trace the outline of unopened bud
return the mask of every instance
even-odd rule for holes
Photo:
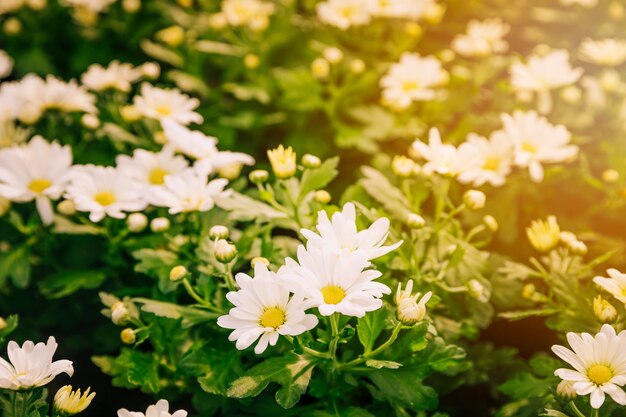
[[[263,257],[256,257],[251,260],[251,264],[252,268],[255,268],[255,265],[259,262],[268,267],[270,266],[270,262],[267,258]]]
[[[148,224],[148,220],[147,216],[142,213],[137,212],[129,215],[126,221],[129,232],[137,233],[142,232],[146,228]]]
[[[343,53],[339,48],[333,47],[328,47],[326,48],[325,48],[322,54],[325,59],[331,64],[336,64],[340,62],[343,58]]]
[[[123,302],[117,301],[111,308],[111,318],[113,323],[117,325],[123,324],[127,322],[130,318],[130,314],[127,308]]]
[[[6,19],[3,26],[3,29],[6,34],[11,36],[16,35],[20,33],[22,29],[22,24],[20,20],[18,18],[14,17],[9,17],[11,18]]]
[[[411,37],[416,38],[420,37],[423,33],[423,29],[418,23],[414,22],[409,22],[405,24],[404,29],[406,34]]]
[[[130,13],[136,13],[141,7],[141,0],[123,0],[122,3],[122,7],[125,12]]]
[[[398,155],[393,158],[391,166],[393,173],[397,176],[403,178],[407,178],[411,177],[414,173],[414,169],[416,164],[413,160],[407,157],[402,155]]]
[[[6,328],[7,327],[7,323],[5,319],[2,317],[0,317],[0,331]]]
[[[355,59],[350,62],[350,71],[355,74],[360,74],[365,70],[366,66],[364,61],[360,59]]]
[[[214,249],[214,254],[216,259],[221,263],[227,264],[233,260],[237,255],[237,250],[236,246],[230,243],[224,239],[219,239],[215,242]]]
[[[189,275],[189,272],[185,266],[181,265],[177,265],[170,270],[169,277],[170,281],[175,282],[177,282],[183,279]]]
[[[253,183],[257,184],[261,184],[267,181],[269,177],[269,175],[268,171],[264,170],[256,169],[258,170],[253,170],[249,175],[249,180]]]
[[[91,403],[96,394],[95,392],[90,392],[90,388],[87,388],[84,393],[81,394],[81,390],[72,391],[72,385],[67,385],[60,388],[54,396],[53,405],[56,412],[54,415],[63,416],[63,417],[78,414],[85,410]]]
[[[614,92],[618,89],[621,84],[621,79],[620,75],[617,71],[613,70],[606,70],[602,72],[599,78],[599,83],[602,89],[607,92]]]
[[[1,217],[8,213],[11,207],[11,202],[10,200],[0,196],[0,217]]]
[[[321,161],[320,158],[314,155],[308,154],[303,155],[303,156],[301,161],[303,166],[306,168],[317,168],[321,165]]]
[[[267,151],[268,158],[272,167],[272,169],[277,178],[282,179],[290,178],[295,175],[297,167],[296,164],[296,154],[291,147],[284,148],[283,145],[279,145],[277,148]]]
[[[490,297],[490,293],[487,287],[479,281],[475,279],[471,279],[468,284],[468,291],[470,296],[476,300],[482,303],[487,303]]]
[[[483,223],[487,228],[487,229],[493,233],[497,232],[499,226],[497,221],[494,217],[490,215],[487,215],[483,217]]]
[[[236,179],[240,176],[243,166],[244,165],[238,162],[235,162],[221,167],[217,169],[217,172],[220,177],[225,179],[232,180]]]
[[[557,386],[556,391],[557,395],[563,400],[568,402],[573,400],[576,398],[577,394],[572,381],[562,380]]]
[[[244,64],[246,68],[251,69],[256,69],[260,64],[260,59],[257,55],[253,54],[246,54],[244,58]]]
[[[485,205],[486,200],[486,196],[483,192],[476,190],[467,190],[463,196],[463,200],[467,207],[473,210],[481,210]]]
[[[134,105],[128,105],[120,107],[120,114],[123,120],[130,123],[135,122],[141,119],[141,114],[138,110]]]
[[[322,204],[328,204],[331,200],[332,198],[329,192],[325,190],[319,190],[315,192],[314,196],[314,200],[319,203]]]
[[[182,44],[185,38],[185,33],[183,28],[179,26],[175,25],[158,31],[155,35],[155,37],[164,43],[171,47],[176,47]]]
[[[594,315],[597,321],[604,324],[610,324],[614,323],[617,319],[618,314],[616,309],[611,303],[604,299],[600,296],[596,296],[593,301],[593,309]]]
[[[426,313],[426,305],[432,296],[432,292],[427,292],[421,298],[421,293],[412,294],[413,284],[413,280],[408,281],[404,290],[402,290],[402,284],[399,282],[395,298],[397,307],[396,310],[396,317],[403,325],[412,326],[425,319]]]
[[[222,225],[214,225],[209,231],[209,236],[212,240],[219,239],[226,239],[229,237],[230,233],[228,228]]]
[[[606,169],[602,174],[602,180],[608,183],[615,183],[619,178],[619,172],[614,169]]]
[[[130,328],[126,328],[121,331],[120,336],[121,341],[125,344],[129,345],[135,343],[136,339],[136,331]]]
[[[573,86],[568,86],[562,89],[560,93],[561,98],[568,104],[575,104],[579,103],[582,97],[582,92],[580,88],[572,85]]]
[[[226,17],[223,13],[217,13],[210,16],[208,22],[211,29],[218,31],[224,29],[228,24]]]
[[[424,218],[420,215],[415,213],[409,213],[407,216],[406,223],[410,228],[419,229],[425,226],[426,222]]]
[[[150,227],[153,232],[162,232],[168,230],[170,226],[170,221],[168,218],[162,217],[157,217],[150,222]]]
[[[446,9],[444,5],[437,3],[433,3],[428,7],[424,16],[426,22],[432,25],[436,25],[440,23],[445,13]]]
[[[86,128],[94,130],[100,126],[100,119],[96,116],[92,114],[86,113],[88,114],[84,114],[81,118],[81,124]]]
[[[327,78],[330,72],[330,64],[326,59],[322,58],[317,58],[312,62],[311,67],[311,71],[314,77],[318,79],[323,79]]]
[[[160,75],[161,70],[159,64],[155,62],[147,62],[142,65],[141,64],[140,70],[143,76],[148,79],[153,80],[157,79]]]

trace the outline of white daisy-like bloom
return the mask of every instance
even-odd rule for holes
[[[148,196],[145,189],[139,182],[124,175],[116,168],[91,165],[74,167],[70,175],[70,183],[65,194],[65,198],[74,202],[77,211],[89,212],[89,219],[93,222],[98,222],[106,216],[121,219],[126,217],[125,212],[134,212],[146,209]]]
[[[133,153],[132,157],[127,155],[118,155],[116,158],[117,167],[121,174],[133,179],[137,181],[149,189],[161,188],[165,182],[165,176],[179,173],[186,169],[189,165],[186,159],[180,156],[174,155],[173,150],[167,147],[157,153],[148,151],[143,149],[136,149]]]
[[[472,20],[468,23],[466,33],[458,35],[452,40],[452,49],[461,55],[469,57],[482,57],[494,54],[506,52],[508,48],[508,44],[503,38],[510,31],[510,26],[497,18],[482,21]]]
[[[510,140],[515,146],[514,164],[520,167],[528,168],[531,179],[536,182],[541,182],[544,176],[543,163],[557,163],[571,160],[577,156],[578,146],[570,144],[571,134],[564,125],[551,125],[546,118],[540,116],[534,111],[527,112],[515,111],[513,115],[505,114],[501,116],[504,128],[492,134],[499,140]]]
[[[362,317],[368,312],[379,309],[382,305],[381,297],[391,292],[390,288],[374,280],[381,276],[381,272],[374,270],[363,270],[370,265],[367,253],[349,252],[348,250],[338,251],[331,247],[324,247],[312,246],[308,248],[300,245],[297,250],[297,256],[298,262],[290,258],[286,258],[286,265],[279,270],[279,274],[288,284],[291,291],[304,297],[311,307],[317,307],[320,313],[325,316],[329,316],[336,312],[349,316]]]
[[[152,191],[152,204],[156,206],[167,207],[170,214],[176,214],[181,212],[202,211],[210,211],[215,205],[215,199],[228,196],[229,191],[224,189],[228,183],[228,180],[222,178],[210,180],[207,175],[192,168],[189,168],[176,174],[168,175],[165,177],[163,186]]]
[[[71,7],[83,9],[93,13],[100,13],[106,10],[111,4],[115,3],[116,0],[62,0],[62,4],[63,3]]]
[[[460,156],[457,148],[450,144],[443,144],[441,138],[439,131],[435,128],[431,128],[429,132],[429,143],[426,144],[417,139],[412,145],[413,151],[420,157],[427,161],[422,167],[425,173],[429,174],[433,173],[437,173],[441,175],[452,176],[456,176],[465,162]],[[466,150],[469,150],[466,145]]]
[[[589,8],[595,7],[598,3],[598,0],[560,0],[561,4],[568,6],[577,5],[578,5]]]
[[[54,215],[50,200],[58,200],[66,188],[73,159],[71,148],[67,146],[62,146],[56,142],[50,143],[39,136],[35,136],[29,143],[11,147],[0,150],[0,196],[15,202],[27,202],[35,200],[38,212],[44,224],[51,224],[54,220]]]
[[[122,63],[114,59],[106,68],[99,64],[94,64],[90,65],[86,72],[81,77],[82,84],[92,90],[100,92],[109,89],[118,90],[124,92],[130,92],[132,84],[141,78],[142,74],[141,70],[128,63]]]
[[[437,88],[447,83],[449,77],[447,72],[443,69],[440,61],[433,56],[429,56],[423,57],[416,53],[411,53],[405,52],[401,57],[399,62],[392,65],[388,72],[380,81],[380,85],[383,90],[382,95],[384,102],[392,107],[400,109],[405,109],[411,105],[411,103],[419,101],[429,101],[436,98]]]
[[[626,60],[626,40],[622,39],[606,38],[608,39],[596,40],[586,39],[581,43],[579,51],[582,60],[595,64],[605,66],[617,66],[623,64]]]
[[[590,395],[590,404],[595,409],[599,409],[605,401],[605,394],[609,395],[617,404],[626,405],[626,394],[621,387],[626,383],[626,331],[621,331],[618,335],[612,326],[604,323],[600,332],[593,336],[588,333],[577,334],[572,332],[567,333],[567,339],[571,349],[558,345],[552,346],[553,352],[563,360],[569,363],[575,369],[560,368],[555,371],[555,375],[566,381],[572,382],[574,390],[580,395]]]
[[[4,121],[0,116],[0,148],[4,148],[23,143],[30,137],[30,130],[20,127],[18,127],[14,121],[10,119]],[[0,105],[0,113],[4,112],[4,107]]]
[[[396,18],[413,20],[417,20],[426,15],[430,8],[436,4],[436,0],[375,0],[371,2],[371,14],[377,17]]]
[[[215,171],[235,164],[242,165],[254,165],[255,161],[253,157],[245,153],[226,151],[219,151],[217,147],[218,139],[214,137],[208,136],[198,131],[191,130],[170,119],[166,119],[162,121],[163,131],[167,140],[167,145],[193,159],[197,160],[196,165],[201,172],[210,173]]]
[[[229,336],[229,341],[236,341],[236,349],[243,350],[252,345],[255,341],[259,340],[254,349],[255,353],[260,354],[264,352],[268,345],[275,346],[280,335],[296,336],[314,328],[319,321],[314,314],[306,314],[305,310],[309,307],[304,301],[302,296],[297,294],[291,296],[281,277],[267,269],[266,265],[261,262],[256,262],[254,266],[254,279],[243,273],[237,274],[236,281],[241,290],[230,292],[225,296],[235,307],[231,309],[227,315],[219,317],[217,322],[220,327],[234,330]]]
[[[95,105],[96,97],[87,91],[85,87],[81,86],[74,79],[67,82],[61,80],[49,74],[46,78],[44,91],[39,91],[41,104],[45,110],[59,110],[65,112],[75,112],[98,113]]]
[[[514,150],[514,144],[507,135],[493,135],[488,139],[473,133],[469,133],[466,143],[472,145],[472,150],[460,158],[464,161],[457,179],[462,183],[471,183],[473,186],[478,187],[486,183],[495,186],[501,186],[506,182],[506,177],[511,171],[511,166],[513,162]],[[459,147],[459,152],[463,153],[465,143]]]
[[[0,357],[0,388],[15,390],[22,390],[45,385],[52,381],[56,376],[62,373],[72,376],[74,371],[71,360],[63,360],[53,361],[53,357],[58,345],[55,340],[55,338],[51,336],[45,344],[42,342],[35,344],[31,341],[26,341],[21,347],[14,341],[10,341],[7,346],[8,362]]]
[[[14,62],[12,58],[10,57],[6,51],[2,50],[0,50],[0,79],[4,78],[10,75],[12,71]]]
[[[187,417],[188,412],[182,409],[175,412],[170,413],[169,408],[169,404],[167,400],[161,399],[155,404],[148,407],[145,413],[139,412],[132,412],[125,409],[119,409],[117,413],[118,417]]]
[[[387,246],[383,246],[388,236],[390,223],[388,219],[384,217],[376,220],[368,229],[357,231],[355,204],[346,202],[341,212],[335,212],[330,220],[325,210],[318,211],[318,221],[316,227],[318,233],[307,229],[301,229],[301,233],[307,240],[307,247],[328,247],[340,251],[347,250],[351,252],[362,253],[369,260],[382,256],[394,250],[401,245],[403,241]]]
[[[254,30],[262,30],[266,28],[269,22],[269,18],[275,11],[275,5],[269,2],[257,0],[224,0],[221,7],[223,16],[225,17],[229,25],[234,26],[247,26]]]
[[[203,119],[201,115],[194,111],[200,104],[200,100],[188,96],[182,93],[177,89],[162,89],[145,83],[141,85],[140,95],[134,96],[134,104],[138,112],[143,116],[161,121],[165,119],[170,119],[184,125],[192,123],[202,123]]]
[[[600,276],[596,276],[593,280],[596,284],[608,292],[621,302],[626,304],[626,274],[622,273],[616,269],[611,268],[607,270],[607,274],[608,274],[610,278]]]
[[[317,4],[316,8],[318,17],[323,23],[345,30],[353,26],[362,26],[370,23],[371,19],[371,12],[374,0],[328,0]]]

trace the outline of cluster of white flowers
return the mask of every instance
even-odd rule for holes
[[[437,89],[448,82],[449,76],[447,72],[443,69],[440,61],[433,56],[422,57],[418,54],[405,52],[401,57],[399,62],[392,65],[387,74],[381,79],[380,84],[383,89],[382,95],[382,99],[385,104],[393,108],[400,109],[406,109],[414,102],[435,100],[437,93]]]
[[[265,30],[269,25],[270,16],[274,14],[276,10],[275,5],[270,2],[258,0],[223,0],[220,12],[212,16],[212,20],[217,27],[228,25],[235,27],[246,27],[253,31],[259,32]],[[214,22],[220,22],[219,24]]]
[[[303,229],[302,234],[308,239],[306,246],[300,245],[297,251],[297,261],[289,257],[277,273],[268,270],[262,262],[255,263],[255,278],[242,273],[236,276],[239,291],[228,293],[227,298],[235,307],[226,315],[218,318],[218,324],[222,327],[234,330],[228,339],[235,341],[238,349],[245,349],[261,337],[254,350],[258,354],[262,353],[268,345],[275,345],[280,335],[296,336],[317,326],[318,320],[315,315],[305,313],[307,309],[316,308],[322,316],[329,316],[335,313],[361,318],[368,312],[382,307],[382,295],[392,292],[386,285],[375,281],[382,274],[371,268],[370,260],[382,256],[398,247],[401,242],[388,246],[383,246],[388,234],[389,220],[385,218],[378,219],[366,230],[358,231],[356,224],[356,209],[352,203],[347,203],[341,212],[336,212],[330,220],[325,211],[320,211],[318,216],[317,231]]]
[[[428,145],[418,140],[413,143],[413,152],[426,161],[422,170],[427,174],[435,173],[458,178],[459,182],[472,184],[478,186],[488,183],[494,186],[502,186],[513,165],[523,168],[528,168],[532,181],[541,182],[544,176],[543,164],[569,161],[576,157],[578,150],[577,146],[570,144],[571,134],[563,125],[553,125],[533,111],[526,112],[516,111],[512,115],[502,114],[503,128],[492,133],[489,139],[473,134],[469,135],[467,141],[456,147],[450,144],[442,143],[438,130],[434,128],[430,130]]]
[[[224,189],[228,183],[227,179],[210,179],[215,170],[235,166],[237,172],[243,164],[254,164],[254,159],[245,154],[217,151],[216,138],[210,138],[199,132],[193,132],[167,118],[163,123],[172,144],[167,144],[159,153],[136,148],[132,156],[118,155],[116,168],[91,165],[73,165],[71,148],[54,142],[50,143],[38,135],[26,144],[7,147],[0,150],[0,196],[15,202],[27,202],[35,200],[39,214],[45,224],[50,224],[55,220],[51,200],[57,200],[62,196],[73,203],[76,210],[89,213],[90,221],[97,222],[107,216],[124,219],[126,212],[141,211],[149,205],[169,208],[171,214],[193,211],[207,211],[213,208],[216,198],[228,194]],[[202,155],[188,155],[197,159],[192,167],[184,157],[175,154],[179,149],[185,154],[185,141],[190,137],[205,144]],[[191,149],[197,150],[192,144]]]
[[[503,38],[510,31],[510,26],[506,24],[500,19],[496,18],[482,21],[472,20],[467,24],[467,33],[458,35],[453,39],[452,46],[453,50],[464,56],[471,57],[483,57],[498,53],[506,52],[508,48],[508,44]]]
[[[606,38],[608,39],[597,40],[585,39],[580,46],[580,56],[584,61],[603,66],[618,66],[622,64],[626,61],[626,40],[622,39]]]
[[[395,18],[415,20],[423,18],[429,14],[436,13],[439,7],[435,0],[328,0],[317,4],[317,10],[318,18],[324,23],[345,30],[353,26],[359,26],[369,24],[371,19],[376,17]]]

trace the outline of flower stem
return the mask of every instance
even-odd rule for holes
[[[365,353],[358,358],[346,363],[338,365],[338,369],[348,369],[360,364],[364,362],[368,359],[377,355],[387,349],[390,345],[394,343],[397,338],[402,327],[402,323],[399,322],[394,328],[388,340],[381,345],[379,347],[368,353]]]
[[[578,417],[586,417],[577,407],[574,402],[575,401],[570,401],[570,403],[569,404],[572,409],[576,415]]]
[[[329,354],[331,358],[336,359],[336,355],[337,345],[339,340],[339,336],[338,327],[339,317],[338,313],[333,313],[329,318],[331,329],[332,334],[331,339],[329,346]]]
[[[204,299],[195,291],[190,283],[187,278],[183,278],[183,285],[187,292],[193,299],[204,307],[214,312],[219,313],[223,313],[223,311],[214,306],[208,301]]]

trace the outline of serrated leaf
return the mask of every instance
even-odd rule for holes
[[[216,199],[216,204],[221,208],[230,212],[229,217],[240,221],[253,220],[264,220],[281,219],[289,217],[283,212],[275,209],[269,205],[237,192],[233,192],[227,197],[223,197]]]
[[[391,212],[396,218],[404,220],[412,212],[410,203],[401,191],[396,187],[381,173],[375,169],[370,167],[365,166],[361,168],[364,177],[358,182],[372,198],[384,206],[387,211]]]
[[[437,392],[432,388],[422,384],[422,380],[415,375],[411,370],[403,368],[402,369],[392,370],[383,369],[371,372],[368,376],[376,386],[383,394],[387,398],[392,402],[396,402],[403,406],[408,407],[416,411],[427,410],[433,410],[437,407],[438,401]]]
[[[388,315],[388,311],[384,308],[380,309],[369,313],[359,319],[356,327],[358,338],[364,348],[364,352],[367,354],[372,350],[377,339],[385,326]]]
[[[24,243],[23,245],[17,246],[8,252],[0,255],[0,287],[4,286],[7,278],[10,277],[17,288],[26,288],[29,283],[31,274],[30,255],[30,247]]]
[[[308,387],[314,367],[305,359],[301,359],[297,362],[289,365],[287,367],[290,373],[289,379],[276,393],[275,397],[278,404],[285,409],[289,409],[295,405],[306,391]]]
[[[43,295],[51,299],[64,297],[73,293],[81,289],[91,289],[98,288],[105,281],[107,276],[106,271],[99,269],[97,270],[86,270],[62,272],[45,277],[45,279],[39,283],[39,287]]]

